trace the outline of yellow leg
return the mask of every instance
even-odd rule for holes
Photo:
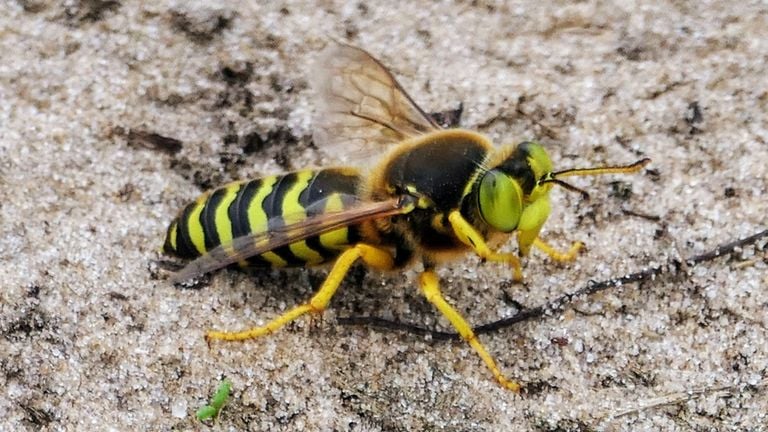
[[[367,265],[380,270],[390,270],[394,265],[392,256],[388,251],[364,244],[358,244],[343,252],[337,259],[333,267],[319,290],[309,301],[286,312],[264,325],[239,332],[228,332],[208,331],[205,337],[208,342],[212,340],[241,341],[255,338],[270,334],[303,315],[307,313],[321,313],[327,306],[350,268],[358,259],[362,259]]]
[[[523,280],[521,265],[518,257],[511,253],[500,253],[492,251],[488,246],[481,234],[467,221],[463,217],[458,210],[449,213],[449,222],[450,222],[455,234],[461,242],[473,248],[476,254],[482,258],[489,261],[505,263],[513,267],[513,279],[518,282]]]
[[[478,339],[471,327],[461,315],[451,306],[445,300],[440,291],[438,277],[432,270],[426,270],[420,276],[419,280],[421,289],[427,300],[431,303],[448,319],[455,329],[461,336],[477,353],[490,370],[495,378],[502,386],[515,392],[519,392],[520,386],[517,382],[507,379],[500,371],[492,357]]]
[[[560,252],[537,237],[534,241],[533,245],[544,252],[553,260],[559,262],[569,262],[576,258],[584,243],[578,241],[573,243],[567,252]]]

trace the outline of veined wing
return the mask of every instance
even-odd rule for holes
[[[413,204],[405,198],[393,198],[385,201],[360,203],[341,211],[318,214],[305,218],[301,221],[280,226],[264,232],[260,232],[238,237],[230,243],[218,246],[191,262],[170,278],[172,283],[180,283],[210,272],[284,246],[344,227],[361,223],[365,221],[407,213],[413,209]],[[282,219],[291,219],[283,215]]]
[[[441,129],[407,94],[393,76],[378,60],[362,49],[336,42],[332,42],[319,57],[310,80],[315,92],[316,114],[314,124],[314,139],[317,146],[334,155],[350,155],[357,160],[364,160],[371,156],[380,154],[385,146],[400,142],[408,138]]]

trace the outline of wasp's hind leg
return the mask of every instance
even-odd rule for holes
[[[557,262],[569,262],[574,260],[584,245],[581,241],[577,241],[572,244],[568,251],[564,252],[557,250],[537,237],[534,241],[533,245],[548,255],[553,260]]]
[[[447,302],[441,293],[439,285],[439,279],[433,270],[427,269],[420,275],[419,280],[421,289],[427,300],[432,304],[447,318],[454,328],[460,335],[477,353],[489,369],[499,383],[504,387],[515,392],[519,392],[520,386],[518,383],[507,378],[501,372],[493,358],[478,339],[472,328],[462,316],[450,305]]]
[[[307,313],[322,313],[325,309],[351,267],[358,259],[362,259],[364,263],[373,268],[381,270],[390,270],[394,264],[393,258],[389,251],[365,244],[358,244],[343,252],[336,260],[331,270],[317,293],[306,303],[293,308],[264,325],[239,332],[228,332],[208,331],[205,337],[208,342],[212,340],[242,341],[270,334],[303,315]]]

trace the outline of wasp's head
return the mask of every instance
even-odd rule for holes
[[[520,220],[524,207],[529,203],[535,201],[546,194],[551,188],[550,182],[540,182],[552,173],[552,164],[548,155],[542,146],[533,142],[524,142],[515,147],[506,147],[501,150],[499,161],[481,175],[478,181],[477,192],[477,207],[482,218],[487,224],[499,231],[510,232],[516,229]]]
[[[637,172],[651,160],[646,158],[625,166],[607,166],[573,169],[554,172],[551,160],[542,146],[534,142],[524,142],[515,147],[510,146],[502,148],[497,160],[490,163],[490,168],[483,172],[478,180],[476,192],[478,210],[481,217],[488,225],[499,231],[510,232],[516,229],[528,206],[546,197],[554,184],[579,193],[585,198],[588,198],[588,193],[562,180],[563,177]],[[545,219],[549,211],[548,206],[531,206],[534,210],[528,211],[525,215],[527,219]],[[528,215],[540,208],[544,210],[542,215]]]

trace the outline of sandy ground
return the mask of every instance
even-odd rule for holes
[[[265,1],[206,4],[172,2],[7,0],[0,4],[0,420],[0,430],[208,430],[193,418],[223,375],[233,380],[233,396],[213,430],[470,430],[766,430],[768,422],[767,277],[764,242],[689,270],[689,275],[665,276],[584,298],[560,312],[481,337],[505,373],[528,386],[523,396],[501,389],[467,346],[400,332],[338,324],[336,317],[370,315],[446,330],[448,326],[413,288],[414,274],[383,276],[356,271],[320,322],[302,320],[274,336],[250,343],[205,345],[202,335],[206,329],[238,329],[270,318],[307,297],[322,278],[322,270],[267,271],[253,276],[230,270],[217,272],[201,290],[180,290],[169,283],[158,253],[167,225],[180,207],[204,190],[231,180],[333,163],[311,144],[312,97],[306,83],[310,63],[331,37],[347,40],[378,55],[426,110],[443,111],[464,103],[463,126],[485,133],[498,143],[537,139],[548,147],[558,168],[629,162],[648,156],[654,161],[642,175],[573,180],[593,195],[588,203],[560,189],[553,192],[554,212],[543,235],[559,248],[581,239],[589,248],[573,265],[556,265],[537,252],[525,261],[525,285],[509,284],[509,270],[469,258],[441,271],[447,296],[472,323],[481,324],[516,314],[516,305],[534,306],[593,281],[619,276],[674,258],[704,252],[716,245],[766,229],[768,146],[767,110],[768,6],[760,2],[550,2],[403,2]],[[153,134],[173,139],[153,147]]]

